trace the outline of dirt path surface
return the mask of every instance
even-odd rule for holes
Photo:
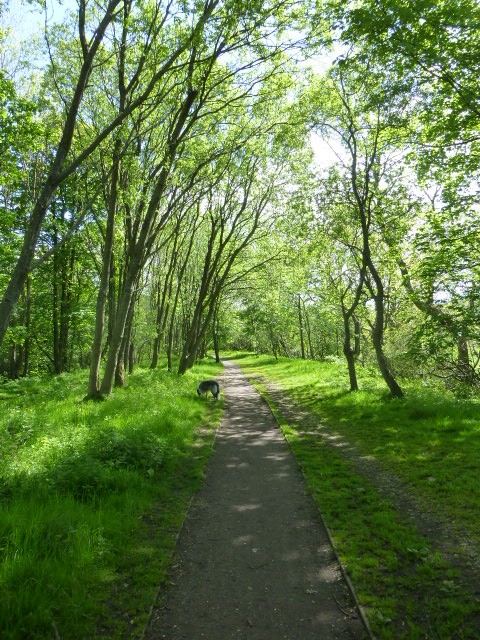
[[[155,608],[145,635],[150,640],[157,639],[258,640],[359,639],[367,637],[354,607],[320,518],[290,451],[277,427],[269,409],[237,365],[225,361],[224,397],[225,411],[204,485],[188,514],[178,542],[170,586]]]

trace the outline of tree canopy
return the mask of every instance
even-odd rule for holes
[[[476,256],[480,235],[478,172],[480,114],[477,64],[479,8],[470,1],[319,2],[294,0],[248,1],[80,0],[35,35],[14,61],[0,57],[0,371],[6,377],[89,368],[88,399],[108,395],[115,385],[123,385],[136,363],[155,368],[164,355],[170,369],[183,373],[210,349],[240,348],[312,359],[345,358],[351,390],[357,390],[357,366],[378,368],[393,396],[402,396],[402,378],[434,379],[462,393],[473,393],[480,383],[479,306],[479,267]],[[333,148],[336,159],[325,167],[314,138]],[[7,49],[13,34],[4,28],[0,34],[1,50]],[[38,3],[48,19],[48,6]]]

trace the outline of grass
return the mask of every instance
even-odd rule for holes
[[[0,401],[0,638],[52,638],[54,634],[67,638],[97,637],[122,638],[139,636],[155,594],[165,575],[173,546],[190,499],[199,486],[211,448],[222,405],[197,398],[195,391],[198,380],[218,374],[219,365],[204,363],[182,377],[168,373],[161,366],[157,371],[140,370],[129,378],[128,388],[116,390],[106,402],[81,402],[86,386],[85,372],[58,376],[49,380],[29,379],[3,385]]]
[[[280,384],[297,403],[317,415],[318,432],[314,434],[302,432],[301,425],[286,422],[276,410],[284,432],[306,477],[310,489],[331,529],[341,557],[354,582],[362,602],[367,608],[372,627],[378,638],[433,639],[479,638],[480,601],[474,585],[472,591],[463,585],[458,570],[447,566],[430,540],[422,537],[411,523],[401,518],[394,504],[380,495],[366,478],[357,474],[350,463],[328,445],[322,435],[322,429],[338,433],[363,454],[372,455],[404,480],[420,498],[443,513],[461,529],[466,530],[473,541],[479,541],[480,490],[478,480],[480,453],[480,405],[475,400],[461,400],[432,388],[406,385],[406,398],[401,401],[388,399],[377,376],[361,373],[360,381],[363,391],[353,394],[348,392],[345,368],[337,364],[253,356],[244,354],[236,359],[247,373],[256,373]],[[264,395],[265,389],[257,382]]]

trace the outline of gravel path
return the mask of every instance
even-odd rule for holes
[[[206,480],[187,516],[178,544],[169,587],[155,608],[145,635],[150,640],[157,639],[258,640],[359,639],[367,637],[354,607],[320,518],[290,451],[277,427],[270,411],[255,389],[246,379],[237,365],[225,361],[224,397],[225,412],[207,472]]]

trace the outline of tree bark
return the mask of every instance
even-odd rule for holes
[[[216,309],[214,313],[212,324],[213,332],[213,340],[215,356],[215,362],[220,363],[219,345],[218,336],[219,326],[218,309]]]
[[[22,374],[24,377],[28,375],[29,369],[30,348],[31,314],[31,277],[27,275],[25,297],[24,301],[25,311],[25,321],[26,335],[24,343],[24,359],[23,370]]]
[[[119,352],[124,334],[128,312],[134,296],[137,282],[146,257],[145,253],[157,212],[160,200],[165,190],[172,157],[175,150],[175,145],[170,145],[168,152],[170,156],[162,169],[155,185],[134,251],[129,264],[122,291],[119,298],[111,342],[108,350],[106,366],[100,389],[101,395],[109,395],[112,391]]]
[[[242,215],[246,210],[249,199],[250,190],[254,180],[256,160],[253,160],[253,165],[243,186],[243,197],[230,223],[229,218],[228,204],[229,200],[227,191],[227,197],[220,207],[220,212],[218,218],[211,218],[211,231],[207,248],[199,291],[193,317],[182,352],[178,371],[181,375],[194,364],[198,348],[205,336],[207,329],[210,324],[214,311],[224,287],[231,269],[241,251],[248,245],[254,236],[259,223],[260,216],[268,200],[269,191],[265,192],[260,199],[251,215],[251,226],[242,241],[228,252],[228,248],[234,234],[236,226],[242,224]],[[218,246],[213,249],[218,238]]]
[[[468,342],[463,334],[459,334],[457,338],[457,343],[458,357],[456,367],[456,379],[465,384],[472,384],[472,380],[468,347]]]
[[[130,375],[134,372],[135,362],[135,348],[133,342],[130,342],[128,354],[128,369]]]
[[[16,343],[12,343],[9,350],[9,369],[8,376],[10,380],[15,380],[19,378],[19,374],[21,367],[22,362],[23,350],[21,345]]]
[[[73,247],[68,255],[66,251],[62,252],[61,284],[60,295],[60,316],[59,339],[60,360],[62,371],[65,371],[69,369],[68,347],[70,328],[71,300],[72,296],[72,283],[75,260],[75,251]]]
[[[158,363],[160,347],[164,333],[168,311],[167,294],[171,293],[171,284],[178,256],[177,252],[178,228],[175,239],[163,288],[160,294],[160,282],[158,285],[157,309],[156,324],[156,334],[153,347],[152,361],[150,367],[153,369],[157,367]]]
[[[385,299],[383,284],[380,277],[369,256],[367,262],[369,270],[374,280],[376,291],[372,291],[375,305],[375,322],[372,331],[372,339],[379,367],[383,377],[393,397],[403,398],[403,391],[395,379],[383,350],[384,326],[384,297]]]
[[[277,342],[274,335],[273,329],[270,326],[270,331],[269,331],[272,350],[274,356],[276,361],[278,360],[277,351]]]
[[[109,395],[112,390],[119,351],[123,338],[128,311],[134,294],[134,290],[147,255],[147,251],[166,222],[166,218],[156,225],[157,214],[161,199],[165,192],[173,160],[182,136],[182,132],[198,92],[192,89],[189,90],[177,115],[177,120],[166,147],[161,169],[151,194],[150,201],[141,228],[138,239],[133,249],[126,276],[123,289],[119,299],[112,339],[108,352],[104,375],[100,389],[101,394]]]
[[[130,338],[133,322],[136,296],[134,295],[132,299],[128,313],[124,335],[117,360],[117,365],[115,373],[115,386],[120,387],[124,387],[126,383],[126,372],[128,360]]]
[[[305,355],[304,332],[303,321],[302,317],[301,298],[298,294],[297,304],[298,310],[299,332],[300,336],[301,356],[302,359],[305,360]]]
[[[349,134],[348,143],[351,155],[351,164],[350,177],[352,190],[358,209],[358,215],[361,228],[363,245],[362,252],[362,270],[368,270],[374,283],[367,283],[375,303],[375,320],[372,332],[372,339],[379,367],[383,377],[392,395],[399,398],[403,397],[403,392],[395,379],[383,350],[385,314],[385,299],[383,282],[373,262],[370,246],[370,235],[372,216],[372,197],[374,190],[373,184],[378,184],[378,172],[374,169],[379,157],[378,147],[380,132],[380,127],[378,121],[370,152],[366,154],[363,172],[363,183],[359,184],[357,139],[356,134],[356,128],[348,102],[343,103],[347,107],[349,123]]]
[[[112,247],[110,259],[110,267],[108,281],[108,291],[106,305],[106,310],[108,307],[107,319],[108,317],[106,344],[109,345],[111,341],[115,319],[117,299],[117,285],[116,287],[117,274],[115,254],[115,249]],[[118,288],[120,289],[121,285],[120,280],[120,276],[118,276]],[[117,204],[115,207],[115,216],[117,211]]]
[[[105,328],[105,312],[110,283],[110,276],[113,252],[115,221],[117,207],[121,141],[117,139],[114,147],[112,172],[104,244],[102,268],[97,296],[95,330],[91,353],[90,371],[88,389],[86,398],[101,398],[100,383],[100,371],[102,352],[102,346]]]
[[[304,316],[306,324],[307,336],[310,358],[315,361],[315,357],[311,335],[311,329],[308,314],[306,311],[305,304],[303,306]]]
[[[279,338],[279,342],[283,349],[284,353],[285,356],[290,358],[291,356],[291,354],[282,335],[280,333]]]
[[[170,373],[172,370],[172,357],[174,334],[174,328],[176,315],[181,288],[185,273],[190,257],[195,235],[195,231],[192,231],[187,250],[186,255],[181,265],[177,278],[177,286],[171,311],[166,348],[167,360],[167,368]],[[195,227],[196,220],[195,219],[194,225]]]
[[[354,324],[354,353],[355,359],[359,359],[361,352],[361,323],[357,317],[353,316]]]
[[[343,352],[347,361],[350,385],[350,391],[358,391],[358,385],[356,373],[354,351],[351,345],[350,317],[342,302],[342,312],[344,323],[344,339]]]

